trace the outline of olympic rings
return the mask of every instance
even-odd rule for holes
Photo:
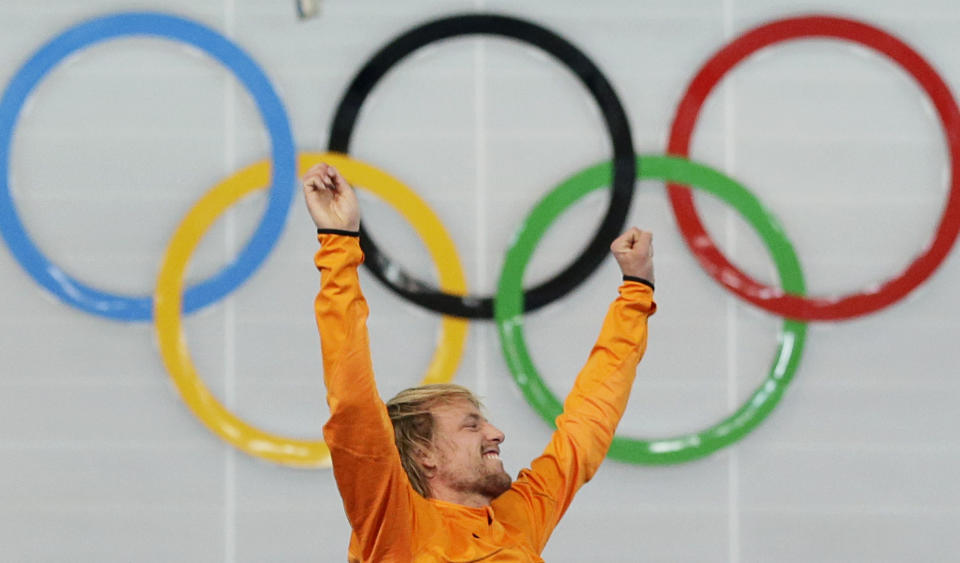
[[[221,298],[237,287],[253,273],[272,249],[282,231],[292,198],[296,171],[294,146],[287,116],[282,103],[265,74],[245,52],[225,37],[205,26],[179,17],[155,13],[126,13],[97,18],[72,27],[54,38],[35,53],[15,74],[0,101],[0,231],[18,262],[41,285],[65,303],[92,314],[121,321],[137,321],[151,319],[151,297],[129,297],[98,290],[75,279],[47,259],[31,240],[16,211],[10,190],[9,165],[13,133],[20,111],[33,89],[46,74],[69,55],[98,42],[128,36],[149,35],[189,44],[203,51],[230,69],[245,86],[255,101],[271,137],[273,168],[268,206],[255,233],[234,262],[209,279],[189,289],[185,296],[186,312],[192,312]]]
[[[181,298],[184,272],[190,257],[205,233],[225,210],[236,201],[267,184],[270,166],[269,161],[262,161],[245,168],[211,189],[188,213],[177,229],[167,249],[156,284],[154,321],[161,356],[176,386],[187,405],[208,428],[229,443],[251,455],[293,466],[330,466],[329,448],[321,441],[310,441],[284,437],[265,432],[241,420],[216,400],[201,380],[191,360],[181,323]],[[466,292],[465,276],[452,240],[440,221],[415,193],[397,180],[371,166],[338,154],[305,153],[298,158],[300,175],[319,161],[331,162],[355,186],[370,190],[391,204],[411,222],[437,264],[441,287],[450,292]],[[442,319],[441,339],[422,383],[451,382],[462,356],[467,337],[468,321],[447,316]]]
[[[633,194],[633,181],[636,174],[634,152],[629,124],[622,106],[612,86],[596,65],[579,49],[555,33],[529,22],[501,15],[462,15],[436,20],[417,27],[396,38],[375,54],[361,69],[350,84],[335,113],[329,141],[329,150],[348,153],[351,136],[362,104],[375,85],[393,66],[418,48],[436,41],[462,35],[479,34],[507,37],[538,47],[551,55],[573,72],[596,99],[612,141],[614,170],[612,194],[607,211],[597,232],[579,257],[556,276],[527,292],[526,310],[534,310],[565,295],[585,279],[584,272],[593,271],[607,255],[609,242],[615,238],[623,227]],[[382,253],[361,224],[361,245],[367,257],[366,265],[377,278],[400,296],[434,311],[469,318],[493,318],[492,298],[454,295],[433,288],[403,271],[401,266]]]
[[[322,442],[286,438],[261,431],[234,416],[211,396],[191,363],[179,317],[225,296],[254,272],[279,237],[292,199],[297,160],[285,109],[264,73],[242,49],[208,27],[173,16],[151,13],[127,13],[97,18],[70,28],[39,49],[14,76],[0,100],[0,231],[18,262],[39,283],[65,303],[97,315],[122,320],[147,320],[156,306],[154,321],[163,361],[190,409],[215,433],[249,454],[293,465],[328,465],[330,454]],[[409,276],[377,249],[366,233],[362,241],[372,273],[399,295],[427,308],[458,317],[496,318],[506,360],[527,401],[550,423],[562,408],[535,370],[523,340],[521,313],[543,306],[573,289],[606,255],[607,246],[624,224],[636,177],[668,179],[672,206],[686,241],[708,273],[742,297],[785,318],[778,352],[765,382],[729,417],[702,431],[673,438],[649,440],[615,438],[609,455],[626,461],[660,464],[698,459],[746,436],[772,412],[795,374],[804,345],[807,320],[837,320],[870,313],[897,301],[928,278],[950,251],[960,229],[960,110],[943,80],[923,58],[903,42],[876,28],[851,20],[822,16],[783,19],[751,30],[722,49],[700,69],[676,110],[668,150],[685,156],[701,106],[721,76],[761,47],[803,37],[824,37],[854,41],[886,55],[909,72],[933,101],[942,123],[952,166],[950,195],[931,246],[899,276],[873,291],[836,299],[808,298],[797,257],[775,219],[738,183],[709,168],[675,156],[635,156],[626,115],[610,83],[584,53],[559,36],[532,23],[504,16],[466,15],[435,20],[406,32],[385,46],[362,67],[338,105],[329,140],[330,149],[347,150],[360,107],[379,79],[395,64],[420,47],[438,40],[473,33],[513,38],[543,49],[572,70],[597,100],[613,143],[613,161],[586,169],[562,183],[537,204],[509,251],[495,299],[470,297],[454,246],[442,224],[413,191],[384,173],[341,154],[304,154],[298,159],[302,170],[321,159],[336,165],[357,186],[376,191],[412,223],[439,267],[439,291]],[[195,46],[232,70],[254,98],[271,138],[271,159],[246,168],[209,191],[184,218],[165,253],[154,300],[107,294],[78,282],[48,261],[31,241],[13,206],[8,177],[12,139],[19,113],[34,87],[65,57],[96,42],[131,35],[154,35]],[[584,253],[552,280],[524,292],[522,272],[540,237],[561,211],[587,193],[607,184],[613,187],[610,205],[597,234]],[[711,242],[696,215],[690,193],[675,182],[704,188],[734,206],[761,235],[778,269],[783,290],[763,286],[733,267]],[[206,230],[234,201],[270,183],[269,205],[255,233],[236,260],[213,277],[183,292],[183,273],[191,255]],[[439,344],[423,382],[451,381],[463,352],[468,321],[445,315]]]
[[[898,64],[914,78],[932,100],[944,129],[951,163],[951,181],[950,194],[933,241],[919,257],[901,274],[876,288],[839,298],[806,297],[766,286],[754,280],[728,261],[715,246],[697,216],[691,193],[680,185],[668,184],[670,201],[684,238],[703,268],[717,281],[744,299],[770,312],[789,318],[805,320],[841,320],[874,312],[901,299],[923,282],[936,270],[948,254],[960,232],[960,111],[949,88],[933,68],[912,48],[884,31],[859,22],[835,17],[813,16],[779,20],[751,30],[725,46],[702,67],[690,84],[676,111],[667,152],[687,157],[693,128],[706,97],[722,77],[737,64],[756,51],[771,44],[800,38],[823,37],[852,41],[880,52]]]
[[[530,405],[550,425],[563,410],[562,405],[545,384],[532,362],[523,337],[523,294],[521,285],[524,271],[537,243],[550,225],[565,209],[592,191],[610,184],[610,163],[602,163],[575,174],[555,188],[533,208],[508,251],[498,286],[495,303],[495,317],[505,357],[514,379]],[[645,440],[615,437],[608,454],[611,458],[634,463],[657,464],[679,463],[703,457],[742,438],[760,424],[775,407],[795,374],[805,342],[806,323],[785,319],[780,336],[780,347],[767,378],[733,414],[706,430],[672,438]],[[805,290],[801,267],[794,251],[778,222],[749,191],[733,180],[706,166],[677,157],[663,156],[637,156],[638,179],[659,179],[691,184],[720,198],[738,210],[760,235],[774,260],[784,288],[799,295]]]

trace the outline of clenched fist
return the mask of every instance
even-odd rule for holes
[[[641,278],[654,283],[653,258],[652,233],[633,227],[615,239],[611,245],[611,250],[620,268],[623,275]]]
[[[316,225],[320,229],[332,229],[348,231],[359,231],[360,217],[358,201],[354,191],[340,173],[331,165],[322,162],[312,167],[305,175],[303,179],[303,187],[307,208]]]

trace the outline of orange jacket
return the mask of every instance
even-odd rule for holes
[[[646,347],[646,320],[656,309],[649,286],[625,281],[607,315],[599,337],[556,422],[558,428],[543,454],[522,471],[509,490],[484,508],[467,507],[420,496],[409,484],[394,443],[393,428],[374,382],[366,325],[368,308],[359,286],[357,269],[364,259],[357,237],[322,233],[315,263],[322,273],[322,285],[314,306],[321,338],[325,381],[331,417],[324,427],[324,437],[331,451],[334,473],[353,532],[348,553],[350,562],[541,561],[540,553],[576,491],[593,476],[606,454],[626,404],[638,363]]]

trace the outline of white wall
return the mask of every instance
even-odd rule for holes
[[[960,551],[960,416],[956,361],[959,261],[953,252],[928,281],[894,306],[849,321],[812,324],[802,365],[778,409],[748,438],[705,459],[676,466],[640,466],[610,461],[582,492],[543,554],[548,561],[949,561]],[[330,470],[288,469],[239,453],[209,432],[183,405],[160,359],[152,324],[110,321],[66,306],[35,284],[4,245],[0,266],[0,561],[340,561],[345,557],[348,529]],[[627,109],[637,152],[663,154],[675,106],[696,69],[729,39],[763,22],[815,11],[852,17],[892,32],[924,55],[955,92],[960,89],[959,4],[945,0],[716,0],[632,1],[325,0],[320,18],[298,22],[292,1],[54,0],[30,5],[0,1],[0,84],[7,84],[24,61],[48,39],[84,19],[124,10],[160,10],[196,20],[235,40],[264,68],[286,105],[297,150],[323,151],[335,106],[353,74],[383,43],[412,26],[451,12],[492,11],[519,16],[553,29],[584,50],[609,76]],[[57,68],[38,86],[17,123],[8,175],[18,212],[41,251],[71,275],[105,290],[150,296],[165,247],[182,216],[213,184],[269,154],[269,142],[250,97],[222,66],[174,42],[138,38],[117,40],[87,49]],[[897,274],[929,243],[948,193],[944,136],[921,90],[896,66],[865,50],[822,39],[779,45],[738,66],[707,101],[691,155],[740,179],[780,218],[800,258],[811,295],[857,293]],[[609,143],[593,101],[562,67],[525,45],[498,39],[459,39],[425,48],[381,82],[361,114],[352,154],[405,180],[433,207],[456,241],[472,292],[493,292],[511,236],[536,201],[562,179],[609,156]],[[622,431],[629,436],[670,436],[709,426],[737,407],[764,378],[776,348],[780,319],[736,298],[701,271],[678,233],[661,183],[639,182],[628,222],[655,230],[659,311]],[[312,267],[313,230],[297,196],[278,246],[247,284],[184,322],[190,349],[207,385],[240,416],[265,429],[301,438],[318,437],[327,413],[311,303],[319,279]],[[609,259],[578,291],[526,318],[533,355],[557,392],[568,389],[617,285],[617,266]],[[525,403],[508,373],[493,324],[474,321],[457,380],[484,395],[492,420],[505,431],[507,469],[515,474],[547,441],[549,430]],[[439,318],[399,299],[364,273],[379,384],[385,396],[419,381],[437,338]],[[527,283],[545,279],[566,263],[599,222],[607,200],[596,194],[571,211],[550,231],[528,270]],[[776,281],[763,245],[726,204],[698,195],[703,220],[732,260],[763,281]],[[192,282],[216,272],[250,235],[266,202],[262,193],[236,206],[205,240],[189,271]],[[366,222],[383,249],[413,271],[433,273],[429,257],[407,224],[386,206],[366,197]]]

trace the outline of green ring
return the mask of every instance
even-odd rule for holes
[[[554,419],[562,413],[562,404],[546,385],[533,364],[523,337],[523,300],[522,281],[525,268],[538,242],[551,224],[565,209],[593,190],[611,185],[611,163],[602,163],[581,171],[563,182],[539,202],[524,222],[506,256],[494,304],[495,317],[504,354],[511,373],[527,401],[542,418],[555,427]],[[795,374],[803,349],[806,333],[806,323],[785,319],[779,338],[780,344],[767,378],[733,414],[703,431],[673,437],[648,440],[615,437],[608,454],[612,459],[639,464],[667,464],[691,461],[708,455],[741,439],[761,423],[775,407]],[[679,157],[645,155],[637,157],[638,179],[656,179],[694,186],[720,198],[738,210],[761,237],[775,263],[784,291],[796,295],[805,295],[805,283],[797,256],[779,223],[748,190],[732,179],[706,166]]]

